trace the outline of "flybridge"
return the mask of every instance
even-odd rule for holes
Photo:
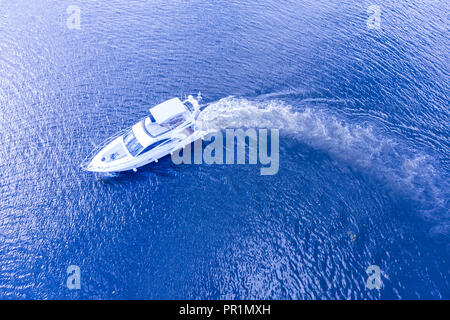
[[[188,111],[186,107],[179,98],[174,98],[153,107],[149,110],[154,120],[158,123],[163,123],[170,119],[187,111]]]

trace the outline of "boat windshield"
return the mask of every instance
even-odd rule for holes
[[[168,129],[156,123],[152,122],[150,118],[148,117],[143,120],[143,127],[147,134],[152,137],[157,137],[168,131]]]
[[[134,134],[132,129],[130,129],[124,136],[123,140],[126,147],[130,154],[134,157],[140,153],[144,148],[139,142],[136,138]]]

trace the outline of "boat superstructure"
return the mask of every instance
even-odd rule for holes
[[[106,141],[100,146],[93,151],[91,155],[81,165],[84,170],[94,172],[118,172],[132,170],[136,171],[137,168],[152,162],[156,162],[161,158],[191,143],[196,140],[204,137],[209,132],[197,120],[200,109],[199,102],[190,95],[187,100],[182,101],[178,98],[174,98],[150,108],[150,114],[129,128],[120,132]]]

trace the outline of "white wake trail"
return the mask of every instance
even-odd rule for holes
[[[252,100],[230,96],[210,104],[198,117],[210,128],[216,130],[222,130],[226,128],[257,128],[280,129],[280,135],[293,137],[298,141],[318,150],[324,151],[333,157],[346,162],[351,166],[365,170],[387,181],[392,185],[403,191],[410,190],[419,201],[438,203],[439,206],[445,206],[445,195],[441,192],[443,186],[436,168],[434,159],[426,154],[407,146],[402,140],[395,137],[389,137],[371,124],[351,122],[340,115],[332,112],[323,107],[311,106],[296,110],[285,102],[278,100]],[[308,105],[307,100],[302,100],[302,105]]]

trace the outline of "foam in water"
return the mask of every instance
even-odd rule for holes
[[[436,171],[433,158],[412,148],[393,137],[388,137],[369,124],[352,123],[339,115],[321,107],[305,107],[300,110],[296,110],[291,106],[280,100],[252,100],[230,96],[210,104],[199,116],[211,129],[220,130],[227,128],[278,128],[282,135],[291,135],[299,141],[319,150],[324,151],[332,156],[348,163],[352,166],[369,172],[384,180],[388,181],[390,185],[404,191],[409,189],[410,195],[419,201],[436,204],[440,207],[445,206],[445,197],[440,195],[444,181],[439,181],[439,175]],[[307,105],[307,99],[302,101],[301,105]]]

